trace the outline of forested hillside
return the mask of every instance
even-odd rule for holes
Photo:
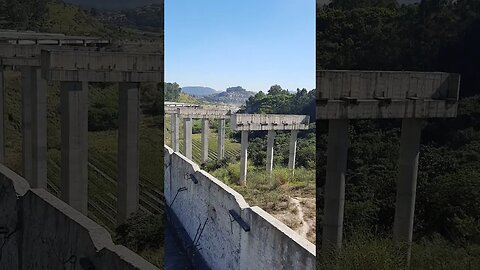
[[[416,269],[475,269],[474,265],[480,265],[480,137],[480,40],[480,0],[439,1],[426,0],[417,5],[378,5],[378,1],[363,1],[360,7],[357,1],[335,1],[329,6],[318,9],[317,18],[317,60],[320,69],[404,70],[423,71],[439,71],[460,73],[462,77],[458,117],[454,119],[441,119],[425,121],[422,137],[415,216],[412,267]],[[396,269],[394,249],[389,249],[393,223],[400,128],[401,121],[351,121],[345,209],[345,226],[346,244],[344,250],[333,263],[320,262],[326,270],[334,265],[344,269]],[[320,137],[317,148],[318,159],[317,180],[321,192],[325,179],[327,122],[318,121],[318,130]],[[320,225],[322,215],[323,199],[318,202]],[[374,264],[372,255],[386,262]],[[366,265],[359,264],[347,263],[357,259]],[[375,235],[372,237],[358,237],[361,230],[363,235]],[[362,250],[363,256],[354,251]]]

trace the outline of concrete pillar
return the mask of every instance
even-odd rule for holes
[[[275,131],[273,130],[268,130],[267,141],[267,148],[266,163],[266,167],[267,173],[272,173],[273,167],[273,159],[274,147]]]
[[[188,159],[192,160],[192,119],[190,118],[184,118],[184,154]]]
[[[208,159],[208,145],[209,127],[209,120],[207,119],[202,119],[202,159],[202,163],[206,162]]]
[[[172,147],[173,151],[178,152],[179,152],[179,142],[180,144],[179,137],[179,131],[180,125],[179,127],[180,121],[179,116],[177,113],[173,113],[171,119],[171,131],[172,143]]]
[[[139,83],[119,83],[119,122],[118,145],[118,180],[117,225],[122,224],[134,213],[138,210],[139,204],[139,116]]]
[[[6,120],[5,122],[6,117],[5,112],[6,114],[5,105],[6,90],[5,88],[6,84],[5,77],[5,71],[3,66],[0,66],[0,116],[1,114],[0,121],[0,163],[5,164],[5,126]]]
[[[22,75],[22,87],[23,127],[23,151],[24,173],[25,178],[30,184],[32,188],[40,188],[47,189],[47,82],[41,77],[41,68],[31,67],[23,67],[21,71]]]
[[[88,82],[62,82],[61,86],[61,178],[62,182],[61,186],[62,194],[62,199],[71,206],[84,214],[88,213]]]
[[[296,153],[297,143],[298,131],[296,130],[292,130],[291,133],[289,147],[289,161],[288,166],[289,170],[292,170],[292,174],[295,168]]]
[[[421,130],[422,121],[419,119],[403,119],[402,124],[402,130],[400,143],[399,166],[399,171],[397,181],[397,187],[396,204],[393,234],[394,241],[401,244],[405,244],[406,259],[408,265],[410,260],[410,253],[413,230],[414,214],[416,190],[418,167]]]
[[[220,160],[224,159],[225,155],[225,119],[219,119],[218,134],[218,143],[217,148],[218,148],[217,152],[218,160]]]
[[[248,131],[241,131],[241,149],[240,174],[240,185],[246,186],[247,171],[248,147]]]
[[[324,220],[323,229],[322,248],[340,248],[342,241],[344,209],[345,191],[345,177],[347,166],[348,140],[348,120],[329,120],[329,126],[327,158],[327,167],[325,189],[324,200]]]

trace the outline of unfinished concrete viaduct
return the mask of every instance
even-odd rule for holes
[[[87,137],[88,131],[88,82],[119,82],[119,112],[117,218],[118,225],[139,208],[139,163],[138,159],[139,99],[139,84],[143,82],[163,82],[163,54],[118,53],[102,51],[98,48],[109,44],[108,40],[86,37],[71,37],[63,35],[7,31],[0,33],[0,130],[0,206],[0,269],[62,269],[67,266],[79,269],[156,269],[154,266],[123,246],[115,245],[106,230],[86,217],[88,198],[88,175],[87,171],[88,155]],[[7,67],[21,71],[22,102],[23,178],[4,166],[5,162],[5,71]],[[47,85],[50,80],[61,82],[61,194],[62,202],[47,191]]]
[[[402,119],[400,146],[395,214],[393,228],[393,240],[405,247],[406,260],[408,264],[410,257],[410,248],[412,240],[421,130],[423,119],[456,117],[459,95],[460,75],[437,72],[356,71],[341,71],[319,70],[317,74],[317,120],[329,120],[326,181],[324,191],[324,213],[322,239],[322,248],[340,248],[342,243],[345,196],[345,181],[347,169],[347,157],[349,142],[349,121],[355,119]]]
[[[247,185],[248,132],[261,130],[268,131],[268,143],[267,150],[270,160],[267,164],[267,172],[271,172],[273,165],[273,143],[276,131],[291,131],[289,168],[294,171],[297,135],[298,130],[308,129],[309,116],[283,115],[259,115],[237,114],[224,110],[202,108],[194,106],[184,106],[178,107],[170,106],[165,108],[165,113],[171,116],[171,147],[165,145],[164,169],[165,173],[164,184],[168,219],[178,227],[179,234],[191,257],[197,258],[196,264],[211,269],[315,269],[315,245],[304,238],[257,206],[249,206],[240,194],[203,170],[192,161],[192,119],[202,119],[202,162],[208,158],[208,119],[215,119],[219,121],[217,160],[223,158],[225,138],[225,123],[228,119],[232,129],[242,133],[241,169],[241,183]],[[184,149],[179,149],[180,119],[183,117]]]

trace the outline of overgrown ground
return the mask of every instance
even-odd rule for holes
[[[225,153],[228,163],[220,168],[209,170],[208,165],[203,168],[244,196],[245,200],[251,205],[260,207],[315,244],[316,215],[315,198],[315,170],[309,170],[302,168],[296,168],[294,177],[288,169],[281,167],[275,167],[271,178],[267,175],[265,167],[255,167],[249,162],[247,181],[247,186],[239,186],[240,164],[238,161],[240,157],[240,143],[230,137],[231,130],[227,128],[225,144]],[[209,158],[212,163],[217,163],[217,141],[218,135],[214,126],[210,128],[209,141]],[[192,151],[193,159],[196,163],[201,164],[201,133],[196,133],[192,135]],[[170,117],[166,117],[167,134],[165,136],[165,141],[167,145],[171,145],[170,136]],[[183,123],[180,126],[180,151],[183,152]],[[200,120],[194,122],[193,132],[199,132]],[[253,155],[256,153],[250,152],[249,155]]]

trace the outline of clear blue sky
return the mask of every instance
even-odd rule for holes
[[[308,0],[165,0],[165,82],[176,82],[183,86],[207,86],[222,91],[231,86],[241,86],[250,91],[266,91],[274,84],[279,84],[283,88],[293,91],[297,88],[306,88],[310,90],[315,88],[315,0]]]

